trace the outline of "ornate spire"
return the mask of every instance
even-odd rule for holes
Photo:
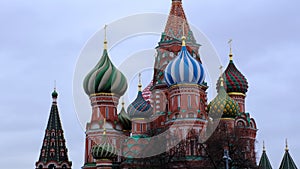
[[[286,141],[286,146],[285,151],[289,151],[288,144],[288,139],[286,139],[285,143]]]
[[[228,42],[230,49],[229,58],[230,56],[230,61],[234,60],[233,59],[232,46],[232,40],[231,38]]]
[[[138,91],[142,91],[142,86],[141,77],[141,73],[139,73],[138,76],[139,80],[138,85]]]
[[[161,42],[172,40],[180,40],[183,35],[183,29],[181,28],[184,28],[186,36],[187,36],[187,41],[191,42],[196,43],[196,41],[188,23],[187,20],[185,13],[182,6],[182,0],[172,0],[172,6],[169,15],[168,19],[164,32],[165,37],[163,37]]]
[[[107,25],[105,25],[104,28],[104,49],[107,50]]]
[[[263,151],[259,164],[259,168],[262,169],[272,169],[272,167],[268,157],[266,153],[265,144],[264,140],[263,143]]]
[[[285,153],[281,163],[279,169],[297,169],[297,168],[296,164],[295,164],[293,159],[290,154],[289,151],[287,140],[286,138],[286,142]]]
[[[223,66],[222,65],[219,67],[220,71],[220,86],[224,87],[224,79],[222,73],[223,75]]]
[[[51,167],[56,168],[58,169],[66,167],[66,169],[70,169],[72,165],[72,161],[69,161],[67,152],[68,152],[67,148],[66,147],[65,140],[62,127],[58,109],[56,101],[57,96],[58,98],[58,94],[56,91],[56,87],[54,87],[54,91],[52,92],[52,96],[53,100],[51,108],[47,126],[39,159],[40,160],[36,162],[36,168],[47,168],[54,161],[57,163]]]

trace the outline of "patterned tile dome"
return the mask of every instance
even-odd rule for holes
[[[226,92],[223,83],[223,78],[221,78],[220,83],[221,83],[218,91],[218,95],[209,103],[208,108],[209,116],[213,118],[213,119],[220,118],[234,118],[238,115],[239,111],[239,106]]]
[[[205,78],[205,74],[204,69],[201,63],[191,56],[186,47],[185,42],[185,37],[183,37],[182,44],[182,48],[177,57],[174,59],[166,66],[164,78],[168,86],[177,85],[175,84],[190,83],[201,84],[203,83]]]
[[[148,118],[152,115],[153,111],[153,109],[151,105],[144,99],[142,95],[142,91],[138,91],[138,94],[136,98],[128,107],[127,111],[129,115],[130,118]]]
[[[127,111],[131,119],[136,118],[148,118],[152,115],[153,111],[153,109],[150,103],[149,103],[144,99],[142,89],[141,77],[141,73],[139,73],[139,77],[138,92],[136,99],[128,106]]]
[[[225,88],[228,94],[229,93],[234,92],[246,94],[246,93],[248,90],[248,84],[247,80],[243,74],[238,70],[234,63],[232,59],[232,54],[230,54],[230,61],[224,73],[225,77]],[[220,84],[220,80],[218,80],[217,87],[218,88]]]

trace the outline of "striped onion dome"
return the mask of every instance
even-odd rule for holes
[[[248,90],[248,84],[247,80],[243,74],[238,70],[234,63],[232,58],[232,54],[230,54],[230,61],[224,73],[225,75],[225,87],[227,92],[229,93],[234,92],[246,94],[246,93]],[[218,81],[217,86],[217,88],[220,84],[220,81]]]
[[[165,71],[165,75],[164,77],[166,82],[168,86],[172,86],[172,85],[188,83],[201,84],[203,83],[205,78],[205,74],[204,69],[201,63],[191,56],[186,47],[185,42],[185,37],[183,37],[182,47],[177,57],[174,58],[166,67]]]
[[[124,106],[124,102],[122,102],[122,108],[119,114],[118,113],[118,118],[120,122],[123,127],[124,130],[131,130],[131,121],[128,115],[125,110]]]
[[[128,106],[127,111],[129,115],[130,118],[148,118],[152,115],[153,109],[151,105],[143,98],[143,96],[141,88],[142,86],[140,82],[139,86],[139,90],[136,99]]]
[[[221,78],[221,84],[218,91],[218,95],[209,103],[208,108],[209,116],[213,118],[214,119],[222,117],[223,118],[234,118],[238,115],[239,111],[239,105],[227,94],[223,84],[224,82],[223,78]]]
[[[107,139],[105,134],[103,138],[104,140],[103,142],[92,147],[92,155],[94,159],[113,159],[117,157],[117,150],[114,145],[112,145]]]
[[[112,93],[121,96],[124,94],[127,89],[127,81],[125,76],[114,66],[109,57],[108,54],[107,48],[105,46],[102,57],[95,67],[88,73],[84,80],[84,82],[83,86],[85,91],[87,95],[90,95],[98,93]]]

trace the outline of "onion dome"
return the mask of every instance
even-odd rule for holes
[[[241,93],[246,94],[246,93],[248,90],[248,84],[247,80],[243,74],[238,70],[233,61],[233,55],[231,51],[230,54],[230,61],[224,73],[225,75],[225,86],[227,93]],[[219,86],[219,82],[220,84],[219,80],[217,86]]]
[[[113,159],[117,157],[117,150],[114,145],[112,145],[107,139],[105,134],[103,137],[104,141],[101,143],[92,147],[92,155],[94,159]]]
[[[58,92],[57,94],[56,89],[54,89],[54,91],[52,93],[52,98],[57,98],[58,96]]]
[[[85,91],[87,95],[90,95],[98,93],[112,93],[121,96],[124,94],[127,88],[127,81],[125,76],[114,66],[109,57],[107,49],[107,42],[105,39],[104,44],[104,49],[102,57],[95,67],[88,73],[84,80],[84,82],[83,86]]]
[[[223,118],[234,118],[238,115],[239,111],[239,106],[226,92],[224,86],[224,81],[222,77],[221,78],[220,83],[221,83],[218,91],[218,95],[209,103],[208,108],[209,116],[213,118],[214,119],[222,117]]]
[[[124,130],[131,130],[131,122],[129,117],[125,110],[124,106],[124,102],[122,102],[122,108],[119,114],[118,113],[118,118],[120,122],[123,127]]]
[[[181,50],[176,58],[174,59],[166,66],[164,78],[168,86],[170,86],[178,84],[190,83],[201,84],[203,83],[205,78],[205,74],[204,69],[201,63],[191,56],[186,47],[185,41],[185,37],[183,37],[182,40],[182,46]]]
[[[152,115],[153,109],[151,105],[143,98],[142,92],[141,77],[140,77],[141,75],[139,74],[140,81],[138,86],[139,90],[136,98],[128,107],[127,111],[129,115],[130,118],[148,118]]]

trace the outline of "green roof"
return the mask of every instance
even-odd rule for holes
[[[259,169],[272,169],[272,167],[269,160],[265,150],[264,149],[259,163]]]
[[[286,148],[286,150],[280,166],[279,169],[297,169],[297,167],[293,160],[293,159],[290,154],[288,148]]]

